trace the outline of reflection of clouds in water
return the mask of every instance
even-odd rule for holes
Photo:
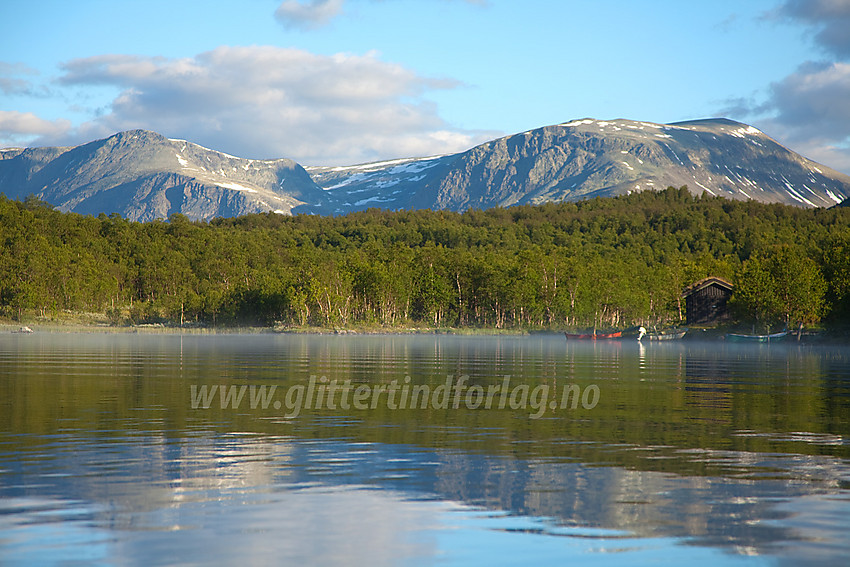
[[[184,527],[167,533],[155,530],[137,531],[123,535],[113,551],[112,558],[116,563],[133,563],[144,557],[144,564],[168,564],[176,559],[203,564],[251,565],[394,565],[400,562],[434,557],[437,545],[428,530],[438,527],[440,513],[450,508],[449,504],[406,500],[396,493],[358,487],[314,487],[269,493],[246,494],[237,499],[223,499],[211,506],[201,501],[182,504],[170,512],[176,525]]]
[[[169,442],[161,436],[140,436],[78,446],[78,451],[50,450],[50,459],[30,461],[27,474],[39,474],[32,467],[67,471],[74,482],[52,477],[61,496],[32,512],[15,510],[12,517],[32,519],[0,544],[0,557],[40,558],[46,537],[75,557],[81,546],[91,547],[85,553],[132,561],[133,556],[167,564],[177,557],[200,562],[263,564],[285,561],[314,564],[386,564],[411,559],[469,555],[473,539],[509,555],[513,550],[492,532],[501,532],[529,553],[588,553],[591,546],[610,552],[612,546],[639,555],[646,542],[663,555],[686,541],[708,555],[720,550],[740,556],[763,554],[776,557],[780,545],[841,546],[848,526],[835,518],[847,504],[801,506],[828,490],[837,491],[847,476],[847,463],[834,457],[676,447],[580,443],[572,447],[573,462],[515,458],[441,449],[429,451],[414,446],[213,432]],[[594,461],[601,451],[622,459],[626,454],[660,463],[684,460],[730,474],[693,476],[583,463],[582,447]],[[585,543],[559,543],[540,536],[562,536]],[[85,502],[86,515],[77,514],[75,502]],[[770,482],[752,482],[768,474]]]
[[[105,528],[99,522],[101,507],[59,500],[13,499],[0,506],[0,530],[5,534],[0,549],[4,563],[25,565],[54,558],[127,565],[184,564],[271,565],[286,564],[333,565],[390,565],[442,561],[446,563],[528,564],[574,559],[583,563],[603,562],[612,552],[634,564],[657,561],[660,555],[673,563],[683,561],[731,565],[762,555],[758,563],[784,558],[791,564],[825,564],[834,560],[836,551],[824,542],[839,542],[849,528],[845,499],[823,495],[803,495],[781,499],[775,494],[724,493],[717,478],[690,479],[667,475],[605,468],[585,471],[591,477],[607,471],[617,483],[607,495],[594,490],[592,482],[573,494],[580,501],[592,494],[601,508],[580,510],[573,518],[536,517],[474,507],[449,500],[411,500],[416,494],[349,484],[334,486],[306,483],[254,486],[255,490],[239,490],[237,486],[198,488],[195,499],[142,513],[134,529]],[[712,491],[730,519],[741,515],[752,527],[750,533],[730,538],[731,533],[688,522],[714,515],[696,508],[677,516],[684,521],[676,528],[676,510],[689,508],[688,492]],[[666,530],[638,529],[636,524],[648,522],[639,512],[640,508],[661,508],[670,524]],[[541,488],[557,478],[560,466],[537,463],[534,476]],[[609,517],[605,510],[623,513],[630,507],[637,517]],[[589,519],[594,512],[604,517],[597,528]],[[251,486],[252,471],[242,488]],[[7,515],[13,505],[19,514]]]
[[[120,531],[109,551],[110,561],[133,563],[142,557],[145,564],[172,563],[175,558],[207,564],[276,565],[280,564],[391,565],[400,560],[434,556],[435,543],[428,530],[438,527],[438,515],[455,505],[407,500],[394,491],[369,488],[359,484],[327,485],[346,481],[331,474],[346,463],[364,468],[374,451],[358,446],[353,450],[346,444],[228,434],[211,438],[199,437],[168,447],[151,439],[163,472],[147,478],[99,480],[98,486],[107,485],[112,506],[96,515],[106,528]],[[388,462],[379,462],[377,474],[388,469]],[[349,481],[367,480],[361,472]]]
[[[286,465],[290,459],[291,445],[280,438],[259,438],[252,434],[231,433],[222,436],[224,439],[215,439],[199,438],[183,445],[179,462],[180,486],[175,492],[175,500],[182,500],[185,495],[205,490],[237,491],[242,488],[260,487],[272,485],[274,477],[281,475],[285,468],[276,469],[267,465],[272,461],[279,466]]]
[[[784,542],[770,546],[781,559],[780,565],[828,565],[832,567],[841,563],[837,558],[842,557],[846,560],[846,542],[850,529],[850,517],[847,513],[847,509],[850,504],[850,495],[827,494],[809,495],[778,503],[775,508],[786,517],[780,520],[766,522],[791,530],[795,536],[794,542]]]
[[[121,455],[114,443],[88,445],[89,454],[59,452],[68,462],[61,469],[70,471],[81,465],[75,477],[93,481],[66,485],[64,498],[41,503],[29,500],[0,520],[7,527],[0,555],[21,564],[48,558],[53,548],[71,558],[108,558],[110,562],[148,564],[194,561],[201,563],[265,565],[278,563],[380,565],[454,558],[507,560],[519,553],[545,561],[554,557],[598,558],[598,552],[622,551],[634,559],[653,553],[672,557],[685,541],[690,552],[708,559],[720,554],[781,556],[780,545],[802,545],[815,555],[841,542],[848,527],[839,515],[847,506],[816,495],[835,486],[834,477],[848,471],[840,461],[822,456],[772,455],[671,447],[609,446],[608,451],[672,456],[741,469],[740,475],[796,470],[787,479],[754,485],[746,478],[691,476],[562,462],[498,457],[453,451],[426,452],[411,446],[215,433],[167,444],[159,437],[135,437]],[[135,469],[143,453],[151,459],[151,469]],[[103,466],[114,471],[107,477],[91,474]],[[792,482],[815,471],[819,473],[807,483]],[[132,464],[115,470],[116,462]]]

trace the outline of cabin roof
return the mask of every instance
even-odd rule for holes
[[[703,289],[712,285],[716,285],[731,292],[735,286],[732,283],[720,277],[711,276],[695,282],[695,283],[683,290],[682,297],[686,297]]]

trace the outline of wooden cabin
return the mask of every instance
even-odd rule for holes
[[[685,302],[687,325],[708,325],[728,321],[732,317],[727,303],[733,291],[733,284],[724,279],[717,277],[708,277],[693,284],[684,290],[682,296]]]

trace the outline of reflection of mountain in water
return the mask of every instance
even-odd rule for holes
[[[51,455],[33,455],[42,464],[23,463],[8,475],[4,498],[26,497],[26,490],[13,490],[9,486],[24,486],[34,466],[66,473],[50,480],[51,496],[59,500],[102,502],[104,511],[93,514],[112,529],[139,529],[134,523],[140,510],[156,515],[166,513],[180,519],[180,508],[209,501],[254,498],[251,494],[336,486],[340,494],[364,488],[407,499],[448,501],[489,510],[505,510],[514,515],[548,519],[543,525],[556,530],[559,526],[620,530],[634,536],[688,538],[700,544],[755,551],[775,541],[794,541],[797,536],[780,521],[791,516],[777,508],[775,502],[820,494],[827,485],[836,488],[848,471],[847,464],[831,458],[782,456],[690,451],[693,462],[720,460],[748,475],[772,470],[777,482],[756,483],[744,478],[687,476],[565,461],[532,460],[448,450],[431,450],[403,445],[268,437],[246,433],[237,435],[202,435],[182,440],[138,436],[120,443],[92,439],[83,450],[69,451],[59,443],[50,448]],[[335,503],[331,498],[324,505],[342,507],[337,514],[349,514],[352,527],[366,523],[373,529],[392,527],[379,518],[364,517],[363,511],[343,509],[347,500],[341,496]],[[313,515],[325,517],[330,511],[301,509],[301,522],[310,523]],[[603,452],[650,451],[648,447],[599,447]],[[382,508],[371,511],[393,519],[391,511]],[[132,517],[121,512],[127,508],[136,511]],[[812,482],[798,481],[809,476]]]
[[[40,498],[87,503],[85,517],[110,529],[142,530],[167,524],[189,530],[200,517],[211,523],[236,520],[214,517],[231,505],[283,502],[268,521],[286,520],[301,527],[335,521],[341,532],[362,535],[366,525],[377,538],[390,538],[394,526],[412,524],[408,500],[447,502],[541,519],[541,530],[574,527],[620,530],[637,536],[685,538],[688,542],[746,553],[769,551],[776,542],[801,542],[807,528],[795,520],[795,502],[816,501],[824,495],[847,495],[850,472],[848,359],[844,355],[815,350],[689,345],[565,345],[562,340],[436,338],[369,340],[273,337],[186,339],[126,339],[42,339],[19,347],[24,354],[0,368],[0,391],[9,408],[0,417],[0,499],[26,499],[36,490]],[[510,373],[519,383],[598,383],[603,396],[594,411],[551,415],[533,421],[520,411],[426,411],[306,412],[296,420],[281,420],[279,413],[228,409],[190,410],[187,386],[195,382],[291,384],[322,371],[370,384],[410,374],[417,380],[439,383],[449,374],[465,374],[482,383]],[[819,506],[806,512],[823,541],[844,542],[849,522],[841,507]],[[373,499],[351,496],[362,490],[375,492]]]

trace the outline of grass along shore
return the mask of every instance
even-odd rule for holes
[[[9,333],[18,332],[25,327],[37,332],[58,333],[131,333],[158,334],[266,334],[270,333],[341,335],[424,334],[483,335],[524,335],[544,333],[560,334],[562,330],[514,329],[501,329],[480,327],[423,327],[403,325],[396,326],[357,324],[340,327],[304,326],[209,326],[194,324],[181,325],[169,322],[133,324],[125,320],[117,324],[113,322],[104,314],[99,313],[63,311],[43,316],[37,313],[23,313],[20,319],[0,316],[0,333]]]

